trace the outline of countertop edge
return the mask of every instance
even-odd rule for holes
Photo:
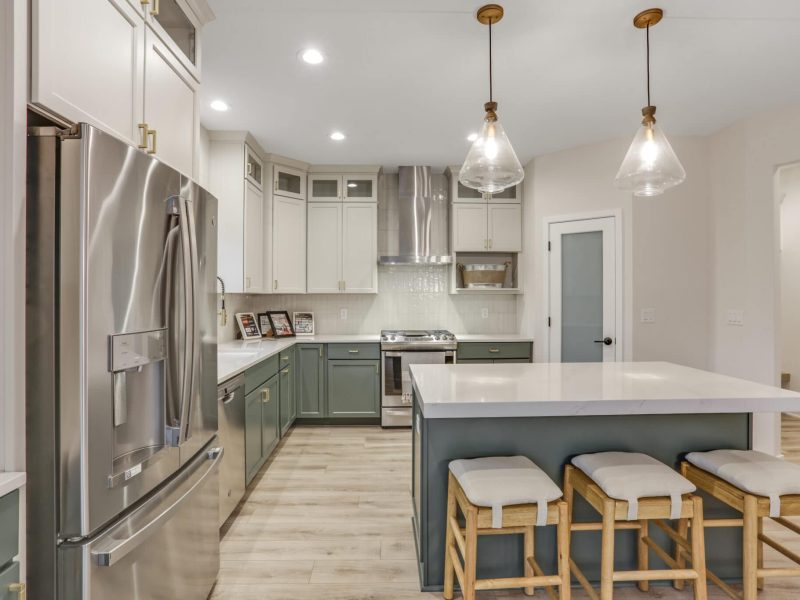
[[[0,497],[4,496],[22,487],[26,484],[26,473],[22,472],[0,472]]]

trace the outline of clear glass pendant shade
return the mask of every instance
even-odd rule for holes
[[[654,196],[662,194],[666,189],[679,185],[686,179],[686,173],[665,135],[654,120],[650,121],[646,118],[636,135],[620,167],[615,179],[615,184],[618,188],[632,191],[635,196]]]
[[[478,190],[484,193],[498,193],[521,182],[524,177],[524,171],[502,126],[496,118],[488,117],[484,122],[478,137],[473,143],[459,173],[459,181],[467,187]]]

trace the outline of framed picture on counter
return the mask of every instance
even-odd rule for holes
[[[246,340],[261,339],[261,333],[257,324],[255,316],[253,313],[236,313],[235,316],[242,338]]]
[[[314,312],[293,312],[293,321],[295,334],[299,336],[304,335],[314,335]]]
[[[257,314],[259,326],[263,337],[274,337],[274,334],[267,313],[261,313]]]
[[[267,314],[275,338],[290,337],[296,336],[291,320],[287,311],[268,311]]]

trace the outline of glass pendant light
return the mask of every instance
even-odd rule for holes
[[[663,10],[655,8],[640,12],[634,19],[634,26],[646,30],[647,60],[647,105],[642,110],[643,119],[641,128],[637,132],[615,178],[615,183],[618,188],[632,191],[635,196],[653,196],[662,194],[666,189],[679,185],[687,178],[685,171],[663,132],[656,123],[655,114],[657,108],[650,103],[650,52],[649,35],[650,27],[658,23],[663,18]]]
[[[498,193],[521,182],[524,177],[524,171],[502,126],[498,120],[496,112],[498,104],[493,101],[492,63],[492,25],[503,17],[503,8],[496,4],[490,4],[478,9],[477,20],[489,28],[489,101],[484,106],[486,113],[484,121],[477,138],[473,143],[459,173],[459,181],[467,187],[478,190],[486,194]]]

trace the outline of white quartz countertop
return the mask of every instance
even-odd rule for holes
[[[298,336],[280,339],[242,340],[218,344],[217,365],[218,383],[221,383],[243,372],[249,368],[272,356],[297,344],[308,343],[379,343],[379,334],[333,335]]]
[[[718,413],[800,412],[800,394],[770,386],[665,362],[619,362],[615,363],[563,363],[459,365],[411,365],[411,377],[424,418],[514,417]]]
[[[0,472],[0,497],[4,496],[25,485],[26,481],[26,474],[23,472]]]
[[[497,343],[508,342],[534,342],[533,337],[516,334],[460,334],[456,333],[455,335],[457,342],[493,342]]]

